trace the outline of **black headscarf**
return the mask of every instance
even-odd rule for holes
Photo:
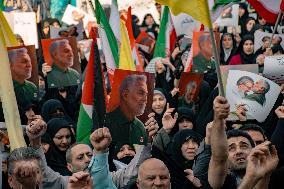
[[[194,113],[190,108],[184,107],[179,107],[178,110],[178,115],[177,124],[184,118],[185,118],[189,121],[192,122],[193,126],[193,129],[196,124],[196,118]]]
[[[182,154],[181,149],[182,144],[187,140],[190,138],[194,138],[195,140],[200,142],[201,140],[201,136],[197,133],[193,131],[190,129],[185,129],[180,131],[174,136],[174,140],[172,144],[168,148],[167,152],[162,152],[155,146],[152,147],[152,153],[153,157],[157,158],[163,161],[166,165],[170,172],[171,178],[171,188],[174,189],[188,189],[197,188],[186,178],[187,174],[183,171],[186,169],[191,169],[192,167],[193,161],[186,161]]]
[[[69,175],[73,174],[67,169],[66,155],[66,151],[62,151],[54,144],[53,139],[56,134],[60,129],[65,128],[69,129],[70,130],[71,138],[71,145],[75,142],[75,138],[72,132],[68,122],[63,118],[52,118],[47,124],[47,133],[51,139],[50,149],[48,151],[45,155],[46,157],[47,165],[55,171],[60,173],[62,175]]]
[[[239,3],[239,8],[244,9],[245,10],[245,14],[244,12],[243,16],[239,17],[239,25],[242,25],[240,26],[244,25],[249,15],[247,8],[247,4],[245,3]]]
[[[251,31],[249,31],[247,30],[247,26],[246,26],[249,21],[254,20],[256,23],[256,20],[252,17],[248,17],[245,22],[244,25],[241,25],[242,29],[241,27],[242,32],[241,30],[241,36],[248,35],[253,35],[255,31],[256,28],[255,25],[252,27]]]
[[[154,117],[157,122],[159,126],[159,129],[164,126],[162,124],[162,119],[167,107],[166,104],[163,111],[161,114],[159,114],[153,111],[155,113],[155,117]],[[168,102],[167,96],[165,92],[162,88],[155,88],[154,91],[153,97],[155,94],[159,94],[165,97],[166,101]]]
[[[220,56],[220,63],[223,65],[228,65],[232,57],[235,53],[237,49],[236,42],[236,41],[233,34],[229,33],[224,33],[221,38],[221,42],[220,45],[221,49]],[[230,54],[230,55],[226,61],[225,60],[225,54],[223,44],[223,40],[225,36],[227,36],[231,37],[233,44]]]
[[[255,61],[255,57],[254,53],[250,54],[249,55],[244,52],[243,49],[244,43],[248,40],[252,41],[254,44],[254,37],[251,35],[244,35],[242,39],[239,46],[237,51],[236,54],[240,54],[242,62],[244,63],[242,64],[253,64]]]

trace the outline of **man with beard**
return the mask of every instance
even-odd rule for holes
[[[186,86],[186,90],[184,95],[180,97],[179,96],[178,103],[178,107],[185,107],[190,109],[194,111],[195,113],[195,106],[194,97],[196,93],[197,89],[197,85],[195,81],[190,81]]]
[[[268,82],[262,79],[256,81],[253,86],[252,88],[253,94],[250,94],[245,97],[245,99],[252,101],[256,101],[258,103],[262,106],[264,106],[266,102],[266,99],[265,94],[270,90],[270,86]]]
[[[48,88],[59,88],[69,86],[77,86],[80,82],[79,77],[79,73],[75,70],[70,67],[73,66],[74,57],[72,49],[68,41],[69,40],[63,39],[63,40],[59,40],[52,42],[49,48],[49,52],[51,56],[52,60],[52,69],[51,71],[47,73],[47,80]]]
[[[226,136],[225,127],[226,129],[225,120],[228,116],[230,111],[230,107],[227,101],[224,97],[218,96],[214,101],[214,117],[213,126],[211,132],[211,145],[212,153],[208,171],[208,179],[209,185],[213,188],[229,188],[231,189],[236,188],[240,189],[249,188],[259,188],[263,189],[268,188],[268,184],[271,172],[275,169],[278,163],[278,158],[276,150],[274,146],[269,149],[270,142],[265,142],[255,147],[254,146],[254,142],[250,136],[246,132],[239,130],[234,130],[228,131]]]

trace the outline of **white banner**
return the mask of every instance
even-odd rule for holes
[[[280,55],[278,56],[269,56],[265,57],[264,65],[264,69],[263,74],[264,76],[279,84],[280,84],[284,83],[284,55]]]

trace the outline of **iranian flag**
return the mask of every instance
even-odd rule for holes
[[[282,0],[247,0],[260,16],[262,17],[268,22],[272,24],[274,24],[276,21],[278,14],[280,10],[284,11],[284,1]]]
[[[143,72],[144,70],[144,66],[142,62],[141,56],[140,56],[136,42],[134,36],[132,26],[132,20],[131,7],[129,7],[128,10],[126,23],[126,27],[127,29],[130,42],[131,51],[134,62],[136,66],[136,70],[139,71]]]
[[[114,71],[119,65],[119,51],[116,37],[115,36],[108,21],[104,11],[99,1],[100,0],[95,0],[95,11],[97,22],[100,26],[98,27],[98,31],[102,47],[103,52],[104,54],[107,67],[109,75],[110,83],[112,83],[113,75],[114,75]]]
[[[163,10],[162,18],[160,26],[160,30],[158,35],[155,47],[154,54],[153,58],[158,57],[167,58],[165,57],[170,57],[171,52],[174,50],[175,43],[176,39],[176,34],[170,11],[168,6],[165,6]]]

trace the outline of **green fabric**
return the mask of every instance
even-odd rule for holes
[[[80,82],[79,77],[79,73],[75,70],[71,68],[67,68],[69,69],[66,71],[63,70],[58,67],[54,64],[53,63],[52,70],[47,74],[47,78],[48,88],[56,88],[70,86],[74,86],[79,84]]]
[[[106,119],[106,127],[108,127],[110,131],[113,141],[117,143],[118,144],[135,144],[146,145],[147,143],[147,134],[143,124],[139,119],[135,118],[134,120],[130,121],[129,121],[119,107],[113,111],[107,114]]]
[[[29,101],[36,100],[37,98],[37,88],[35,84],[27,80],[23,83],[25,84],[21,84],[18,82],[13,80],[13,84],[16,97],[18,104],[22,104],[27,102]]]
[[[214,7],[213,5],[213,10],[215,10],[218,6],[222,6],[233,2],[240,2],[240,0],[215,0]]]
[[[114,34],[111,28],[105,13],[99,1],[100,0],[95,0],[95,13],[98,25],[99,23],[103,29],[104,29],[107,36],[109,45],[111,49],[112,55],[115,62],[116,67],[118,68],[119,66],[119,55],[118,44],[116,43],[116,39]]]
[[[193,58],[193,63],[192,67],[191,72],[196,73],[205,73],[210,69],[215,68],[214,61],[210,60],[209,61],[205,58],[201,52],[199,52],[199,54]]]
[[[163,10],[162,21],[161,19],[160,30],[157,39],[154,52],[153,58],[160,57],[165,58],[166,56],[166,30],[169,17],[169,10],[168,6],[165,6]]]

